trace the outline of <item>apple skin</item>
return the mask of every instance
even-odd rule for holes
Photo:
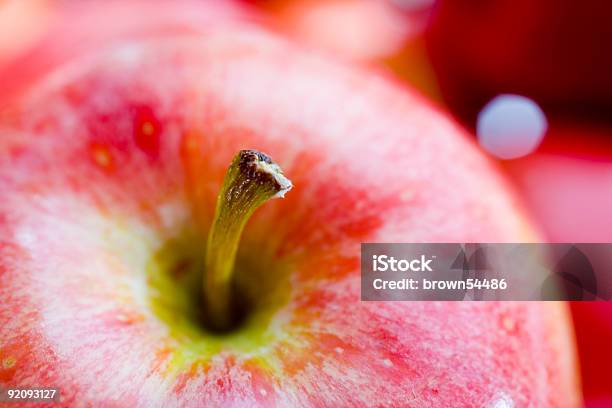
[[[454,111],[471,124],[483,105],[499,93],[516,93],[534,99],[548,111],[556,111],[564,114],[596,116],[608,119],[612,103],[612,55],[609,51],[612,46],[612,6],[605,0],[578,1],[574,0],[500,0],[486,1],[464,0],[438,0],[426,34],[430,57],[440,83],[441,93]]]
[[[551,121],[551,128],[542,145],[536,153],[524,158],[507,162],[504,166],[523,197],[527,207],[539,224],[546,237],[553,242],[612,242],[612,224],[609,214],[612,198],[609,187],[612,183],[612,146],[610,142],[612,128],[603,126],[561,122],[553,117]],[[574,322],[582,376],[583,390],[587,407],[608,406],[612,400],[612,391],[608,374],[612,363],[612,355],[609,351],[609,345],[612,338],[612,302],[571,302],[571,308]]]
[[[78,48],[52,49],[75,35],[70,28],[71,13],[39,45],[41,62],[34,53],[22,78],[14,65],[11,91],[2,96],[0,175],[0,361],[0,383],[4,386],[56,386],[62,389],[62,405],[147,406],[492,406],[577,407],[581,404],[572,336],[564,303],[360,302],[359,246],[361,242],[464,241],[516,242],[537,239],[496,167],[479,153],[461,129],[415,94],[380,76],[329,61],[295,47],[249,23],[232,19],[196,24],[134,4],[122,17],[154,16],[156,30],[103,33],[107,24],[84,25]],[[296,185],[287,197],[260,208],[247,227],[239,253],[237,281],[254,302],[249,319],[232,334],[213,335],[193,320],[197,277],[216,196],[228,163],[239,149],[255,147],[272,155]],[[104,22],[119,21],[112,8],[93,6],[77,12],[104,17]]]

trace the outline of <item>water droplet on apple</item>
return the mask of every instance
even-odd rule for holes
[[[136,45],[132,44],[125,44],[117,48],[117,49],[114,53],[113,57],[116,62],[126,65],[130,65],[136,63],[142,55],[142,49]]]
[[[486,105],[478,115],[477,124],[477,135],[480,145],[491,154],[502,159],[514,159],[530,154],[538,147],[543,138],[548,126],[544,113],[534,101],[523,96],[506,94],[497,96]]]
[[[500,392],[487,404],[486,408],[514,408],[515,406],[513,399],[509,395],[504,392]]]
[[[143,316],[133,312],[121,312],[116,315],[116,317],[117,321],[123,324],[127,325],[131,325],[140,321],[145,320]]]

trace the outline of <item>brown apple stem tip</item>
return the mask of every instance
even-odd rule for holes
[[[233,284],[232,279],[238,245],[245,225],[254,211],[268,200],[284,196],[292,187],[291,181],[284,176],[280,167],[266,155],[256,150],[241,150],[234,158],[227,172],[217,200],[213,223],[208,236],[205,266],[204,287],[204,303],[206,320],[212,329],[223,331],[229,329],[235,322],[235,308],[232,299]]]

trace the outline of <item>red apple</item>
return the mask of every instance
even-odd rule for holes
[[[612,54],[610,50],[612,46],[612,5],[606,0],[579,1],[575,0],[500,0],[486,1],[464,0],[439,0],[427,33],[430,56],[439,80],[442,93],[451,106],[471,123],[484,104],[499,93],[515,93],[533,98],[548,110],[594,114],[598,112],[607,120],[612,106]]]
[[[581,404],[566,305],[559,303],[360,302],[359,243],[371,241],[521,241],[537,239],[495,167],[477,151],[460,129],[412,92],[369,72],[332,62],[301,50],[253,25],[235,19],[197,20],[206,7],[174,3],[175,12],[130,4],[118,10],[104,3],[71,13],[35,48],[44,52],[31,54],[23,76],[13,65],[10,92],[3,95],[0,149],[0,370],[0,384],[11,387],[60,386],[63,405],[146,406],[408,406],[575,407]],[[247,226],[238,251],[234,282],[250,307],[240,325],[225,333],[212,332],[201,320],[206,241],[224,173],[237,150],[259,148],[274,157],[295,184],[292,192],[257,211]],[[74,29],[72,21],[91,21],[94,15],[100,21]],[[133,29],[120,31],[117,23],[136,20]],[[137,23],[143,14],[155,25]]]

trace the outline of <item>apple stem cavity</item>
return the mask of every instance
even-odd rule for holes
[[[292,187],[291,181],[283,175],[282,169],[265,154],[255,150],[241,150],[234,158],[226,173],[217,201],[213,223],[208,236],[205,265],[204,288],[204,297],[205,319],[210,328],[217,331],[227,331],[233,327],[239,317],[237,312],[233,281],[234,266],[237,250],[244,227],[255,210],[270,199],[283,197]]]

